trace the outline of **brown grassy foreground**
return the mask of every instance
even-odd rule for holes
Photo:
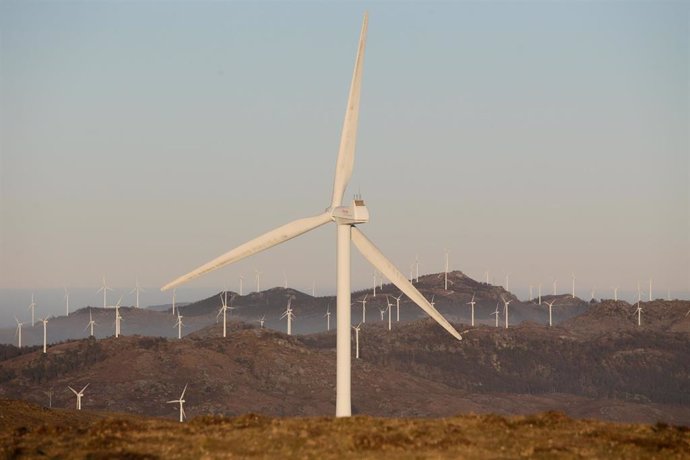
[[[183,424],[162,419],[61,409],[51,410],[20,401],[0,400],[0,454],[5,458],[105,459],[110,458],[145,459],[281,458],[471,458],[569,458],[584,457],[607,458],[690,458],[690,428],[663,425],[619,424],[571,419],[559,413],[546,413],[532,416],[506,417],[491,415],[470,415],[439,419],[390,419],[359,416],[346,419],[324,418],[275,418],[250,414],[233,418],[202,416]]]

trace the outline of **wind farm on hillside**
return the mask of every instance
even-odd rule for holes
[[[201,205],[195,231],[169,239],[163,224],[156,229],[166,253],[188,254],[150,274],[136,266],[127,269],[164,282],[156,289],[134,276],[133,288],[115,289],[104,274],[86,304],[65,286],[52,302],[60,302],[60,314],[48,314],[43,296],[27,295],[13,326],[0,329],[0,453],[9,458],[35,457],[220,458],[231,456],[342,458],[368,457],[501,458],[544,456],[690,458],[690,368],[690,300],[655,295],[652,277],[631,286],[608,280],[585,288],[580,275],[544,279],[512,270],[498,272],[454,263],[448,246],[438,250],[440,271],[420,269],[420,255],[402,269],[372,241],[387,244],[399,236],[399,228],[425,227],[423,244],[444,233],[443,224],[424,220],[425,205],[408,207],[401,222],[376,221],[360,191],[349,201],[346,194],[361,158],[355,161],[369,20],[366,12],[361,23],[329,199],[304,177],[301,186],[323,199],[324,211],[283,224],[244,242],[234,230],[267,218],[277,226],[292,209],[282,209],[275,197],[235,219],[233,230],[211,224]],[[270,258],[294,239],[332,223],[335,227],[334,263],[335,293],[318,292],[315,279],[308,288],[297,289],[290,284],[307,262],[296,260],[288,270]],[[213,278],[246,260],[261,261],[235,278],[236,290],[222,283],[208,295],[181,302],[178,290]],[[222,254],[199,266],[186,263],[207,257],[195,245],[211,233]],[[165,203],[203,198],[191,185],[165,197]],[[147,296],[159,288],[168,299],[151,306]],[[366,269],[352,263],[351,244],[369,265]],[[372,196],[385,203],[397,190],[386,188]],[[294,210],[301,212],[304,195],[294,192]],[[372,280],[367,288],[352,287],[354,278]],[[306,164],[321,180],[328,172]],[[622,290],[635,292],[630,302],[618,294]],[[290,64],[283,70],[306,69],[305,65]],[[361,229],[367,223],[371,229],[371,240]],[[268,274],[281,281],[278,286],[266,280]],[[170,171],[184,166],[167,160]],[[400,174],[389,166],[382,174]],[[405,156],[396,154],[393,166]],[[376,210],[385,216],[387,205]]]

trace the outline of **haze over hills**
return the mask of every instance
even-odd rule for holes
[[[434,298],[436,308],[453,323],[470,323],[470,299],[475,296],[475,316],[477,324],[495,324],[491,314],[497,308],[503,312],[503,299],[510,300],[510,325],[526,320],[546,324],[548,320],[546,305],[538,305],[536,301],[521,301],[513,294],[502,288],[473,280],[457,270],[448,274],[449,290],[444,289],[443,273],[420,276],[415,285],[426,298]],[[306,293],[290,288],[275,287],[261,292],[253,292],[243,296],[233,292],[228,292],[233,310],[228,313],[229,317],[252,323],[265,316],[267,328],[285,331],[285,321],[280,318],[286,307],[288,298],[292,297],[292,307],[296,317],[293,323],[293,332],[297,334],[315,333],[326,329],[326,320],[324,316],[328,307],[335,313],[335,298],[331,296],[313,297]],[[53,343],[86,337],[90,311],[97,324],[93,333],[98,339],[114,335],[114,309],[88,307],[72,312],[68,317],[60,316],[50,319],[48,326],[48,342]],[[146,308],[138,309],[130,306],[119,309],[123,318],[121,329],[124,335],[144,335],[176,338],[175,318],[169,307],[157,306],[153,309]],[[216,323],[221,302],[220,293],[195,302],[178,306],[185,324],[183,335]],[[394,304],[400,293],[392,284],[383,284],[381,290],[377,285],[377,295],[373,297],[373,288],[352,293],[352,319],[355,324],[362,319],[362,305],[360,301],[367,297],[367,321],[380,320],[380,309],[387,308],[386,296]],[[556,300],[553,311],[555,324],[580,314],[587,310],[592,304],[566,294],[555,296],[542,296],[543,301]],[[425,318],[426,314],[403,295],[400,304],[400,321],[410,321]],[[42,326],[31,327],[25,319],[22,333],[23,345],[42,344]],[[16,343],[16,331],[14,327],[0,329],[0,343]],[[331,327],[335,327],[335,314],[331,319]]]

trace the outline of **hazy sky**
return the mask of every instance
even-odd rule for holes
[[[290,220],[319,213],[329,204],[340,132],[363,10],[370,16],[355,170],[347,196],[361,189],[372,217],[361,229],[406,273],[418,253],[422,272],[442,271],[444,247],[450,251],[451,266],[478,279],[487,268],[498,285],[509,271],[512,289],[525,291],[529,283],[550,285],[554,276],[567,291],[574,271],[582,298],[595,284],[600,292],[615,284],[630,292],[638,281],[653,277],[659,294],[690,295],[689,151],[689,2],[474,2],[426,3],[52,2],[0,1],[0,288],[98,287],[104,273],[112,286],[131,287],[136,277],[152,289],[249,239]],[[319,293],[333,292],[335,281],[335,226],[330,225],[194,282],[190,287],[235,289],[241,272],[250,280],[254,266],[264,272],[263,287],[282,285],[284,270],[291,286],[307,291],[315,279]],[[353,286],[371,285],[372,268],[358,255],[353,255]]]

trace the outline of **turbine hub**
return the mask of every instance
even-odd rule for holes
[[[339,206],[332,209],[331,214],[337,224],[346,225],[362,224],[369,221],[369,213],[364,201],[360,196],[356,196],[350,206]]]

